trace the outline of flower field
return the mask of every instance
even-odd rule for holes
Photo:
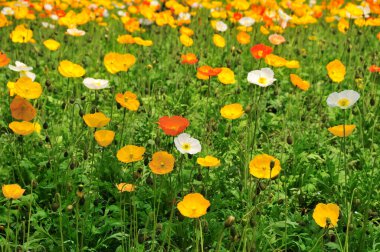
[[[380,251],[379,95],[380,74],[380,4],[375,0],[360,1],[246,0],[223,1],[193,0],[180,1],[150,0],[76,0],[8,1],[0,0],[0,185],[0,251],[279,251]]]

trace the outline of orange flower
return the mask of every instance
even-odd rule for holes
[[[326,68],[328,72],[328,75],[333,82],[335,82],[339,83],[343,81],[346,73],[346,69],[344,65],[343,65],[341,61],[336,59],[337,60],[335,60],[331,62],[326,65]]]
[[[14,119],[26,121],[31,121],[36,115],[36,111],[32,104],[25,99],[19,96],[16,96],[10,104],[11,114]]]
[[[281,169],[280,163],[279,160],[272,156],[265,154],[261,154],[256,156],[250,161],[249,166],[250,170],[250,174],[256,177],[257,178],[265,178],[267,179],[276,177],[279,173]]]
[[[87,114],[83,116],[84,122],[85,120],[86,125],[92,128],[99,128],[103,127],[109,123],[110,119],[111,118],[106,117],[103,113],[99,112],[92,114]]]
[[[202,75],[210,77],[213,76],[217,76],[222,70],[222,68],[213,68],[209,66],[202,66],[198,68],[197,71],[199,73]]]
[[[293,85],[299,88],[304,91],[307,91],[310,87],[310,83],[301,79],[298,75],[294,74],[290,74],[290,78]]]
[[[198,62],[198,60],[195,54],[191,53],[186,53],[188,54],[181,55],[181,63],[184,64],[194,64]]]
[[[317,224],[321,227],[326,228],[326,225],[328,228],[332,228],[337,226],[337,224],[339,216],[339,206],[333,203],[326,204],[320,203],[319,203],[314,210],[313,214],[313,218]]]
[[[5,198],[10,199],[18,199],[22,196],[25,191],[25,189],[23,189],[17,184],[10,184],[8,185],[2,185],[2,192]]]
[[[369,71],[372,72],[380,72],[380,67],[375,65],[371,65],[369,68]]]
[[[11,59],[7,58],[7,55],[1,52],[0,53],[0,67],[3,67],[9,64],[10,60]]]
[[[286,40],[282,35],[277,34],[273,34],[268,37],[268,38],[271,44],[275,45],[279,45],[287,41]]]
[[[281,67],[286,65],[288,61],[284,58],[281,57],[274,54],[268,54],[265,58],[265,63],[271,66],[277,67]]]
[[[243,45],[251,43],[250,42],[250,35],[247,33],[243,31],[239,32],[237,35],[237,39],[239,43]]]
[[[99,130],[94,133],[94,137],[98,144],[103,147],[106,147],[111,144],[114,139],[115,133],[114,131],[108,130]]]
[[[137,95],[131,92],[127,91],[124,94],[118,93],[115,98],[118,103],[123,107],[127,108],[129,110],[133,111],[137,111],[140,105],[140,103],[137,99]]]
[[[273,50],[272,48],[263,44],[258,44],[252,47],[251,47],[250,51],[253,57],[257,59],[265,58],[266,56],[270,54]]]
[[[16,134],[25,136],[30,134],[34,132],[35,130],[35,126],[33,123],[24,121],[22,122],[12,122],[9,124],[9,128]]]
[[[118,160],[124,163],[127,163],[139,161],[143,159],[143,154],[145,153],[145,149],[146,148],[133,145],[126,145],[117,152],[117,156]]]
[[[120,193],[123,192],[131,192],[135,190],[135,186],[132,184],[122,183],[117,184],[116,186]]]
[[[160,151],[153,154],[152,159],[149,163],[149,166],[153,173],[161,175],[169,173],[173,170],[175,160],[172,154],[169,153],[165,151]]]
[[[33,82],[30,78],[26,77],[20,77],[14,85],[14,89],[15,93],[21,97],[28,99],[36,99],[40,97],[42,93],[42,88],[40,84],[36,82]]]
[[[159,126],[164,132],[166,135],[175,136],[176,136],[181,133],[188,127],[190,123],[189,122],[186,118],[179,116],[173,116],[171,117],[165,116],[160,118],[158,122]]]
[[[111,52],[111,53],[106,54],[104,58],[104,64],[108,72],[112,74],[119,73],[117,72],[124,71],[128,71],[129,68],[135,64],[136,60],[135,56],[131,54],[123,54],[115,53]]]
[[[210,206],[210,202],[206,199],[201,194],[197,193],[190,193],[185,196],[184,199],[177,204],[177,207],[181,214],[186,217],[191,218],[198,218],[206,214],[207,210]]]
[[[346,137],[351,135],[353,131],[356,127],[355,125],[348,125],[342,126],[344,125],[339,125],[337,126],[336,126],[328,128],[329,129],[327,130],[335,136],[342,137]]]

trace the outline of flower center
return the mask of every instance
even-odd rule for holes
[[[350,102],[347,98],[343,98],[338,101],[338,105],[341,107],[347,107],[350,103]]]
[[[259,83],[263,85],[266,85],[267,83],[267,79],[264,77],[260,77],[258,80]]]
[[[164,168],[165,167],[165,163],[163,162],[161,162],[160,165],[161,168]]]
[[[188,143],[186,143],[182,145],[182,149],[186,151],[190,150],[191,148],[190,144]]]

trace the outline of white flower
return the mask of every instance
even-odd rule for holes
[[[53,20],[57,21],[59,18],[59,16],[55,14],[52,14],[51,16],[50,14],[50,18]]]
[[[83,81],[83,83],[87,88],[91,89],[95,89],[95,90],[107,88],[109,87],[109,82],[108,80],[100,79],[89,78],[85,78]]]
[[[122,10],[118,10],[117,13],[118,16],[123,17],[127,16],[127,15],[126,11]]]
[[[247,78],[248,82],[258,85],[262,87],[265,87],[273,84],[273,82],[277,79],[273,78],[274,76],[274,72],[269,68],[262,68],[262,69],[249,72]]]
[[[82,30],[80,30],[76,28],[70,28],[72,29],[67,29],[66,34],[73,36],[84,36],[86,32]]]
[[[199,141],[199,140],[196,139],[191,137],[190,135],[186,133],[181,133],[183,134],[178,135],[174,140],[175,145],[178,151],[182,153],[183,154],[187,153],[190,154],[195,154],[201,151],[201,145]]]
[[[217,23],[216,21],[215,27],[217,31],[221,32],[225,32],[228,28],[227,24],[226,24],[222,21],[218,21]]]
[[[44,7],[45,10],[48,11],[52,11],[53,10],[53,6],[50,4],[45,4]]]
[[[338,107],[342,109],[346,109],[351,107],[357,102],[361,95],[357,92],[352,90],[345,90],[341,92],[338,92],[340,93],[335,92],[329,95],[326,101],[329,107]]]
[[[187,20],[191,20],[191,14],[186,12],[181,12],[180,14],[179,12],[178,19],[178,20],[187,21]]]
[[[51,24],[47,22],[43,22],[41,23],[44,28],[46,28],[55,29],[55,25]]]
[[[250,17],[241,17],[243,18],[239,19],[239,24],[243,26],[248,27],[252,26],[255,22],[255,20]]]
[[[14,10],[10,7],[4,7],[1,11],[2,14],[6,16],[8,15],[9,16],[13,16],[14,14]]]
[[[20,77],[27,77],[34,81],[36,77],[36,75],[30,71],[33,70],[33,67],[30,67],[23,63],[18,61],[16,61],[15,64],[15,66],[11,65],[7,66],[10,67],[8,68],[12,70],[20,73]]]

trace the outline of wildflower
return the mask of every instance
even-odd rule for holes
[[[7,56],[7,55],[3,53],[0,51],[0,67],[3,67],[9,64],[10,60]]]
[[[344,80],[345,75],[346,73],[346,69],[342,62],[336,59],[337,60],[335,60],[331,62],[326,65],[326,68],[328,72],[328,75],[333,82],[337,82],[338,83]]]
[[[109,82],[108,80],[100,79],[89,78],[85,78],[83,81],[83,83],[86,87],[90,89],[97,90],[107,88],[109,88]]]
[[[11,65],[7,66],[13,71],[15,71],[20,73],[20,77],[27,77],[34,81],[36,77],[36,75],[30,71],[33,70],[33,67],[30,67],[23,63],[19,61],[16,61],[15,64],[15,66]]]
[[[60,43],[52,39],[49,39],[43,42],[43,43],[45,47],[52,51],[56,51],[60,46]]]
[[[2,192],[5,198],[10,199],[18,199],[22,196],[25,191],[25,189],[22,189],[20,185],[16,184],[10,184],[6,185],[2,185]]]
[[[291,83],[295,86],[304,91],[307,91],[310,87],[310,83],[307,81],[302,80],[298,75],[294,74],[290,74]]]
[[[104,58],[104,64],[108,72],[112,74],[118,73],[118,72],[122,71],[126,71],[135,64],[136,60],[135,56],[131,54],[123,54],[115,53],[111,52],[111,53],[106,54]]]
[[[328,131],[334,135],[335,136],[342,137],[346,137],[351,135],[353,131],[356,127],[355,125],[340,125],[336,126],[328,128]]]
[[[218,34],[214,34],[213,38],[213,42],[215,46],[222,48],[224,48],[226,46],[226,42],[224,38],[220,35]]]
[[[250,170],[250,174],[257,178],[265,178],[267,179],[277,177],[281,169],[281,168],[279,160],[272,156],[265,154],[261,154],[256,156],[250,161],[249,166]]]
[[[226,85],[230,84],[234,84],[236,82],[234,73],[231,69],[224,67],[223,67],[221,72],[218,75],[218,80],[222,83]]]
[[[237,35],[237,39],[239,43],[243,45],[251,43],[250,42],[250,35],[247,33],[243,31],[239,32]]]
[[[205,76],[209,77],[214,76],[216,76],[223,71],[222,70],[221,68],[213,68],[209,66],[202,66],[197,69],[197,72]]]
[[[268,38],[271,44],[275,45],[279,45],[287,41],[286,40],[282,35],[277,34],[273,34],[268,37]]]
[[[182,34],[181,36],[180,34],[180,40],[181,44],[185,46],[185,47],[189,47],[193,45],[193,39],[187,35],[186,34]]]
[[[216,167],[220,166],[220,161],[219,159],[212,156],[207,155],[206,157],[202,158],[197,158],[197,163],[203,167]]]
[[[160,151],[153,154],[152,159],[149,163],[149,166],[153,173],[161,175],[169,173],[173,170],[175,160],[173,156],[174,155],[172,155],[165,151]]]
[[[66,34],[69,35],[76,37],[84,36],[86,33],[85,31],[77,29],[78,28],[69,28],[68,30],[67,28]]]
[[[106,147],[111,144],[114,139],[115,133],[114,131],[108,130],[98,130],[94,133],[94,137],[96,141],[100,146],[105,147]]]
[[[35,131],[35,126],[33,123],[25,121],[21,122],[18,122],[14,121],[9,124],[9,128],[16,134],[25,136],[31,134]]]
[[[129,110],[133,111],[137,111],[140,105],[140,103],[137,98],[137,95],[129,91],[126,91],[124,94],[118,93],[115,98],[118,103],[123,107],[127,108]]]
[[[373,73],[374,72],[380,72],[380,66],[372,65],[369,67],[369,71]]]
[[[15,26],[17,27],[11,32],[10,37],[13,43],[35,43],[36,41],[32,38],[33,36],[33,31],[29,29],[26,28],[24,24],[20,24],[22,25]]]
[[[184,64],[195,64],[199,61],[198,60],[195,54],[191,53],[186,53],[188,54],[181,55],[181,63]]]
[[[355,91],[351,90],[345,90],[341,92],[338,92],[340,93],[335,92],[329,95],[326,101],[329,107],[338,107],[342,109],[346,109],[351,107],[357,102],[360,97],[360,94]]]
[[[268,54],[265,58],[265,63],[271,66],[278,67],[286,66],[287,62],[289,64],[287,60],[281,57],[274,54]]]
[[[131,192],[135,191],[135,186],[132,184],[122,183],[117,184],[116,186],[120,193],[123,192]]]
[[[245,27],[249,27],[253,25],[255,22],[255,20],[249,17],[243,17],[241,18],[240,18],[238,22],[239,22],[239,24]]]
[[[191,137],[189,134],[185,133],[181,133],[176,137],[174,138],[174,142],[177,149],[177,150],[183,154],[187,153],[192,155],[197,153],[201,151],[201,145],[199,141],[199,140],[196,139]]]
[[[160,118],[158,122],[159,126],[164,132],[166,135],[175,136],[179,135],[181,133],[188,127],[190,123],[189,122],[186,118],[179,116],[173,116],[171,117],[165,116]]]
[[[83,115],[83,120],[85,121],[86,125],[90,127],[91,128],[100,128],[105,126],[109,123],[110,119],[107,116],[100,112],[96,112],[98,113]]]
[[[320,203],[319,203],[314,210],[313,214],[313,218],[318,225],[323,228],[332,228],[337,226],[337,224],[339,216],[339,206],[333,203],[326,204]]]
[[[227,24],[226,24],[222,21],[217,21],[215,24],[215,29],[220,32],[225,32],[228,28]]]
[[[26,121],[31,121],[36,115],[36,111],[32,104],[25,99],[19,96],[16,96],[10,104],[11,114],[14,119]]]
[[[117,156],[118,160],[124,163],[127,163],[139,161],[143,159],[143,156],[145,152],[145,149],[146,148],[133,145],[126,145],[117,152]]]
[[[185,196],[184,199],[177,204],[177,207],[181,214],[186,217],[191,218],[198,218],[206,214],[207,210],[210,206],[210,202],[206,199],[201,194],[197,193],[190,193]]]
[[[236,119],[241,117],[244,113],[244,111],[242,105],[238,103],[236,103],[232,104],[226,105],[222,108],[221,108],[220,112],[222,116],[223,117],[227,119]]]
[[[180,28],[180,32],[183,36],[183,34],[188,36],[190,37],[194,35],[194,31],[191,29],[187,27],[183,26]]]
[[[270,54],[273,50],[272,48],[263,44],[258,44],[251,47],[250,51],[253,57],[257,59],[265,58],[266,56]]]
[[[30,78],[26,77],[20,77],[14,85],[14,92],[21,97],[28,99],[36,99],[40,97],[42,93],[42,88],[40,84],[36,82],[33,82]]]
[[[137,45],[145,46],[148,47],[153,45],[153,41],[151,40],[145,40],[139,37],[135,37],[134,40]]]
[[[135,41],[132,35],[127,34],[125,35],[119,35],[117,41],[118,43],[123,44],[134,44],[135,42]]]
[[[275,80],[276,82],[276,79],[274,77],[274,71],[269,68],[262,68],[262,69],[249,72],[247,78],[248,82],[264,87],[272,85]]]
[[[58,70],[61,75],[65,77],[70,77],[74,78],[81,77],[86,73],[85,69],[83,68],[79,65],[67,60],[62,60],[64,61],[61,61],[58,67]]]
[[[286,61],[285,63],[285,67],[292,69],[297,68],[301,67],[300,66],[299,61],[295,60],[289,60],[291,61]]]

